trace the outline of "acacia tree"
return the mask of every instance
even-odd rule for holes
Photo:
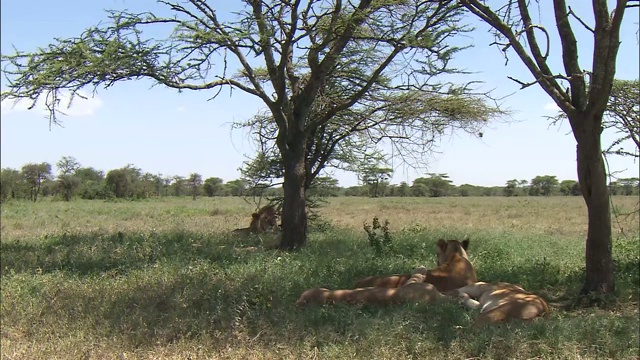
[[[447,63],[460,48],[448,44],[451,37],[467,30],[458,23],[462,10],[454,0],[433,1],[413,0],[363,0],[344,2],[340,0],[243,0],[231,17],[220,17],[213,4],[205,0],[170,1],[158,0],[173,14],[162,17],[151,12],[108,11],[110,22],[87,29],[78,38],[62,39],[34,53],[19,53],[3,57],[8,89],[1,97],[36,101],[42,97],[49,108],[51,123],[56,123],[62,91],[69,91],[71,101],[86,86],[107,88],[120,81],[147,78],[166,87],[182,90],[212,90],[215,97],[223,87],[241,90],[262,100],[277,131],[274,142],[283,164],[283,230],[282,249],[293,249],[304,245],[307,237],[305,191],[312,180],[307,175],[321,171],[323,158],[345,138],[337,134],[327,143],[320,134],[333,128],[331,121],[336,118],[347,118],[352,108],[376,114],[374,125],[381,125],[385,120],[412,119],[413,126],[381,138],[400,136],[406,139],[428,132],[433,123],[424,121],[432,112],[428,104],[422,104],[428,94],[445,93],[462,102],[468,89],[432,84],[433,77],[455,71]],[[147,36],[144,29],[150,26],[173,26],[173,30],[165,40]],[[456,117],[455,108],[444,114],[441,127],[446,125],[446,120]],[[357,122],[366,120],[358,117],[352,129],[364,131],[369,127]],[[310,170],[307,159],[319,159]],[[328,99],[320,104],[316,100],[324,96]],[[478,102],[471,104],[478,111]]]
[[[517,179],[507,180],[506,185],[504,191],[504,195],[508,197],[513,196],[517,196],[518,185],[519,183]]]
[[[74,157],[70,156],[63,156],[56,164],[57,168],[59,169],[59,173],[57,179],[58,185],[62,193],[64,201],[70,201],[75,191],[80,185],[80,179],[75,175],[75,171],[80,168],[80,164]]]
[[[6,201],[9,197],[12,199],[16,199],[19,195],[21,185],[24,181],[24,179],[19,171],[15,169],[9,168],[3,168],[0,172],[0,195],[1,193],[0,201],[2,202]]]
[[[452,187],[452,180],[449,179],[449,175],[445,173],[438,174],[434,173],[428,173],[429,177],[428,178],[422,177],[415,179],[413,185],[417,187],[421,186],[427,191],[427,195],[431,197],[438,197],[447,196],[449,191]]]
[[[42,184],[45,181],[51,179],[52,175],[51,172],[52,168],[50,164],[46,162],[37,164],[33,163],[28,163],[23,166],[21,170],[22,175],[29,187],[29,196],[31,201],[36,202],[41,190]]]
[[[573,180],[564,180],[559,183],[560,191],[563,195],[568,196],[566,195],[579,196],[580,194],[580,189],[579,184],[577,181]]]
[[[193,200],[197,200],[197,195],[199,195],[201,186],[203,182],[202,177],[203,176],[198,173],[191,173],[187,179],[186,180],[187,186],[189,189]]]
[[[549,30],[533,22],[530,9],[535,3],[525,0],[510,0],[500,7],[492,8],[479,0],[459,0],[463,6],[482,21],[491,26],[497,39],[496,44],[502,48],[506,55],[509,50],[515,52],[533,76],[532,82],[515,79],[523,88],[537,84],[548,94],[567,117],[577,144],[577,170],[580,189],[588,210],[588,228],[586,244],[586,278],[580,294],[594,293],[605,294],[615,292],[612,253],[610,208],[605,166],[602,153],[601,136],[603,118],[614,80],[617,55],[620,43],[620,28],[627,6],[638,6],[637,1],[618,0],[610,13],[606,0],[592,0],[595,25],[590,25],[571,10],[564,0],[552,0],[557,30],[560,39],[564,72],[559,74],[551,69],[549,59]],[[570,19],[572,15],[582,27],[593,34],[593,60],[590,71],[585,71],[579,62],[577,41]],[[540,42],[540,34],[545,44]]]
[[[368,163],[364,163],[359,171],[359,176],[362,183],[369,188],[369,195],[372,197],[378,197],[385,191],[381,191],[388,184],[388,180],[393,176],[393,168],[381,166],[380,162],[374,160],[374,161]]]
[[[223,188],[223,179],[216,177],[212,177],[205,179],[203,185],[203,189],[206,195],[210,197],[216,196],[220,196],[222,194]]]
[[[559,184],[559,182],[556,176],[548,175],[542,176],[537,176],[531,180],[529,190],[529,195],[536,196],[550,196]]]

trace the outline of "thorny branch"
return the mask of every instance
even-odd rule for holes
[[[587,24],[575,13],[571,7],[572,6],[568,6],[569,11],[568,14],[572,16],[583,25],[583,27],[592,33],[595,33],[593,29]]]

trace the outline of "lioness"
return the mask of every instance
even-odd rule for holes
[[[305,291],[296,302],[296,306],[301,306],[309,304],[321,305],[327,303],[343,302],[349,304],[386,305],[395,303],[418,302],[434,302],[445,298],[432,284],[421,282],[409,283],[397,288],[391,288],[373,287],[343,290],[331,290],[324,288],[315,288]]]
[[[446,241],[441,239],[437,241],[438,253],[438,266],[431,270],[421,267],[415,270],[424,275],[424,282],[432,284],[441,292],[445,292],[459,288],[463,286],[476,283],[477,279],[474,267],[469,261],[466,251],[468,249],[469,241],[468,239],[461,242],[457,240],[450,240]],[[355,286],[357,288],[374,287],[391,288],[396,288],[406,283],[413,275],[370,276],[358,281]]]
[[[476,309],[480,307],[480,314],[476,320],[476,325],[481,326],[492,323],[502,322],[512,318],[517,319],[528,320],[540,316],[545,316],[551,313],[548,305],[545,300],[540,297],[525,290],[519,286],[503,282],[493,283],[477,282],[477,283],[465,286],[447,293],[447,295],[459,296],[467,307]]]
[[[232,233],[236,235],[248,235],[249,233],[258,234],[278,230],[277,217],[278,217],[276,209],[273,205],[269,205],[262,207],[259,211],[252,214],[252,219],[249,228],[241,228],[233,230]]]
[[[327,303],[343,302],[349,304],[357,304],[384,305],[393,303],[416,302],[433,302],[445,298],[432,284],[426,283],[424,281],[425,276],[420,269],[416,269],[404,285],[397,288],[371,287],[345,290],[331,290],[324,288],[315,288],[305,291],[296,302],[296,306],[311,304],[319,305]]]

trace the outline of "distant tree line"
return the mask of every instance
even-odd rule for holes
[[[92,167],[83,167],[74,157],[66,156],[56,163],[58,173],[53,175],[51,163],[27,163],[19,169],[5,168],[1,170],[0,184],[1,200],[17,199],[35,201],[44,197],[54,197],[67,202],[75,198],[86,199],[143,199],[155,197],[178,196],[190,196],[195,200],[199,196],[234,196],[238,197],[253,196],[282,197],[283,192],[281,187],[261,187],[252,186],[252,181],[241,178],[225,182],[219,177],[210,177],[203,180],[202,175],[193,172],[187,176],[155,174],[145,172],[131,164],[105,173]],[[475,196],[580,196],[580,190],[578,182],[574,180],[559,180],[552,175],[537,176],[529,181],[514,179],[507,181],[505,186],[494,186],[490,187],[467,184],[456,186],[446,173],[428,173],[426,177],[418,177],[410,184],[404,181],[394,185],[389,182],[393,170],[386,168],[369,171],[359,178],[363,185],[347,187],[339,187],[337,179],[326,176],[317,178],[313,186],[309,191],[311,196],[324,197],[352,196],[371,197],[439,197],[456,196],[460,197]],[[639,178],[621,178],[609,183],[611,195],[639,195],[640,183]]]

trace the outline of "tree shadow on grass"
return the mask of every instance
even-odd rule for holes
[[[240,253],[228,248],[219,248],[225,241],[185,232],[141,235],[121,234],[69,235],[48,239],[37,245],[14,243],[2,244],[3,272],[30,273],[39,268],[45,276],[29,278],[40,289],[36,298],[38,311],[9,315],[7,324],[48,324],[50,332],[67,332],[80,328],[88,328],[96,338],[121,338],[133,348],[152,348],[159,343],[170,343],[181,339],[205,337],[221,348],[233,343],[247,344],[246,339],[259,346],[310,344],[320,347],[343,341],[361,344],[389,339],[408,339],[406,352],[411,353],[411,346],[418,348],[424,339],[446,348],[462,341],[472,341],[480,355],[492,346],[486,335],[483,344],[469,336],[478,332],[468,328],[477,314],[454,303],[374,307],[329,306],[299,309],[294,306],[295,299],[307,288],[323,285],[333,289],[350,288],[359,275],[366,275],[379,266],[400,270],[427,257],[426,265],[435,263],[435,245],[426,240],[424,250],[407,249],[388,258],[372,258],[356,246],[336,240],[319,243],[297,253],[266,252]],[[513,282],[544,296],[551,290],[573,287],[581,281],[581,271],[543,260],[512,264],[505,253],[492,261],[484,261],[481,271],[484,280]],[[545,330],[545,322],[537,322],[526,335],[534,339]],[[28,293],[14,295],[16,303],[33,301],[33,295]],[[111,275],[76,279],[76,275],[100,275],[105,273]],[[498,327],[497,333],[507,336],[510,328]],[[14,285],[13,289],[28,288],[29,284]],[[512,338],[509,346],[516,346],[518,339]],[[633,265],[624,263],[621,268],[631,269]]]
[[[65,234],[45,237],[39,243],[14,241],[1,243],[2,265],[0,272],[3,276],[8,273],[39,273],[44,274],[57,271],[63,271],[82,276],[98,275],[102,273],[121,274],[165,261],[174,262],[185,262],[197,260],[206,260],[225,266],[238,262],[247,261],[245,257],[239,255],[234,244],[229,242],[225,236],[211,238],[199,233],[182,231],[144,234],[119,232],[115,233],[91,233]]]

